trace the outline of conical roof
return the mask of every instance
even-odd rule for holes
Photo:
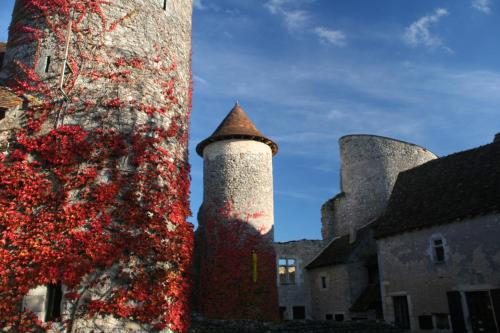
[[[233,139],[245,139],[258,141],[269,145],[274,156],[278,150],[277,144],[263,135],[256,127],[245,112],[237,102],[233,108],[213,133],[212,135],[198,144],[196,148],[197,153],[201,156],[203,156],[203,149],[209,144],[218,141]]]

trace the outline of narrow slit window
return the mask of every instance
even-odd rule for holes
[[[322,289],[326,289],[327,287],[327,285],[326,276],[321,276],[321,285]]]
[[[50,69],[51,60],[51,56],[47,56],[46,58],[44,71],[45,73],[49,73]]]
[[[167,1],[169,0],[163,0],[163,10],[166,10],[167,8]]]

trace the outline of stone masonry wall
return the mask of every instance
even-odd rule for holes
[[[414,167],[436,158],[434,154],[416,145],[388,138],[369,135],[349,135],[339,139],[341,164],[341,195],[337,196],[323,208],[322,213],[323,217],[322,221],[323,225],[322,231],[324,240],[344,235],[367,224],[382,213],[386,206],[397,177],[400,172]]]
[[[392,296],[407,295],[412,331],[418,331],[418,316],[431,313],[449,314],[447,291],[466,291],[495,289],[500,288],[500,243],[497,238],[500,233],[500,214],[484,216],[420,230],[413,231],[377,240],[382,299],[385,320],[390,323],[394,321],[394,312],[392,300]],[[442,238],[445,249],[445,261],[441,263],[436,263],[433,258],[432,240],[437,237]],[[470,326],[470,321],[466,314],[466,321]]]
[[[300,240],[291,242],[274,243],[277,261],[281,258],[294,259],[296,263],[295,283],[291,284],[280,284],[279,278],[277,282],[278,283],[279,307],[286,307],[285,319],[293,319],[293,306],[305,306],[306,310],[306,319],[312,319],[311,298],[310,292],[311,288],[311,283],[309,275],[305,267],[315,256],[319,254],[324,244],[322,240]]]
[[[28,172],[17,172],[12,178],[29,174],[32,178],[19,181],[25,188],[11,188],[9,194],[22,196],[27,189],[51,183],[51,191],[40,191],[40,201],[25,216],[24,224],[47,225],[47,228],[27,228],[23,236],[30,251],[24,251],[24,242],[6,245],[2,265],[11,265],[13,272],[25,279],[16,286],[0,287],[0,305],[7,306],[3,298],[16,299],[27,289],[59,281],[67,287],[62,309],[64,321],[55,324],[56,329],[83,332],[122,332],[185,331],[188,319],[187,298],[190,293],[187,276],[191,266],[192,226],[185,221],[189,213],[189,179],[188,142],[192,92],[191,63],[192,0],[122,0],[118,1],[82,0],[16,0],[0,81],[19,96],[31,96],[21,109],[26,116],[26,125],[13,131],[16,143],[2,162],[2,172],[30,167]],[[39,325],[27,317],[17,317],[9,311],[17,306],[10,300],[10,309],[1,308],[0,326],[7,325],[15,332],[17,325]],[[18,262],[19,252],[33,256],[33,263],[29,268]],[[15,197],[0,197],[0,201],[17,202]],[[34,239],[37,243],[37,252],[30,247]],[[0,229],[8,225],[0,218]],[[14,115],[7,113],[5,121]]]
[[[274,213],[272,154],[270,147],[262,142],[247,140],[225,140],[212,143],[204,149],[204,198],[203,205],[204,209],[215,209],[230,202],[232,211],[247,214],[256,214],[249,219],[250,225],[261,233],[273,237]]]

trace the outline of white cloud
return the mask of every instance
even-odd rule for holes
[[[193,4],[195,9],[202,10],[206,9],[205,5],[202,2],[202,0],[194,0],[194,3]]]
[[[305,24],[309,19],[309,15],[306,11],[300,10],[295,10],[291,11],[287,11],[283,12],[284,18],[285,18],[285,22],[288,28],[294,30],[294,29],[298,29],[304,26]]]
[[[445,47],[441,39],[437,36],[432,34],[430,30],[431,26],[438,23],[442,17],[449,15],[449,13],[446,9],[442,8],[437,8],[434,13],[425,16],[421,18],[413,23],[407,28],[405,33],[404,38],[407,43],[413,47],[422,46],[420,45],[430,48],[435,48],[441,46],[449,51],[452,51],[450,49]]]
[[[207,81],[203,78],[199,76],[195,75],[193,75],[193,78],[195,82],[205,85],[207,84]]]
[[[281,16],[283,18],[286,25],[288,29],[292,30],[296,30],[304,27],[309,20],[310,16],[308,12],[299,8],[302,3],[306,2],[303,0],[268,0],[264,5],[270,13]]]
[[[486,14],[490,14],[491,12],[492,1],[490,0],[472,0],[472,6],[473,8]]]
[[[322,27],[315,27],[314,32],[319,38],[323,43],[330,44],[338,46],[344,46],[346,43],[346,37],[344,33],[342,31],[338,30],[332,30]]]

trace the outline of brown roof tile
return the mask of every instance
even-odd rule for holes
[[[500,140],[490,144],[430,161],[416,168],[400,173],[395,184],[387,209],[384,213],[376,222],[376,237],[381,238],[413,230],[425,228],[436,225],[451,223],[467,218],[493,213],[500,213]]]
[[[270,146],[274,155],[278,152],[278,145],[266,137],[259,131],[239,104],[236,104],[210,137],[204,140],[197,145],[196,150],[199,155],[203,157],[203,150],[210,143],[223,140],[234,139],[248,139],[262,142]]]

